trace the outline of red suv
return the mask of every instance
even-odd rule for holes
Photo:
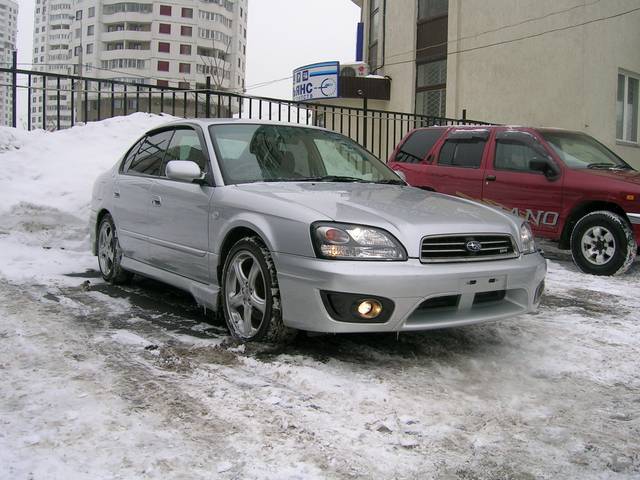
[[[409,184],[425,189],[475,200],[507,210],[528,220],[537,236],[559,241],[561,248],[570,248],[575,262],[583,272],[600,275],[611,275],[625,272],[633,263],[640,241],[640,174],[609,149],[585,133],[553,129],[501,126],[450,126],[422,128],[409,132],[398,145],[388,161],[392,168],[403,173]]]

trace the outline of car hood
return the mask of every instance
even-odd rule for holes
[[[518,239],[521,220],[506,212],[468,200],[406,186],[359,183],[284,182],[280,183],[258,183],[237,185],[241,190],[304,207],[319,213],[318,219],[375,226],[387,230],[403,243],[411,257],[417,257],[421,238],[426,235],[451,234],[495,233],[509,234]]]
[[[580,169],[575,171],[583,175],[604,177],[604,178],[632,184],[640,187],[640,172],[636,170],[610,170],[588,169]]]

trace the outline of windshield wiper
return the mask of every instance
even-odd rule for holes
[[[382,180],[376,181],[375,183],[379,184],[398,185],[406,185],[406,182],[403,181],[398,179],[384,179]]]
[[[602,163],[595,162],[597,163],[592,163],[587,165],[587,168],[592,169],[617,169],[624,168],[624,166],[612,164],[613,163],[609,163],[601,162]]]
[[[324,176],[308,177],[297,178],[299,179],[293,179],[296,181],[313,182],[348,182],[371,183],[370,181],[355,177],[345,176],[329,175]]]

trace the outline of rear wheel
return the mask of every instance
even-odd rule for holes
[[[282,320],[280,294],[275,267],[269,251],[257,237],[244,237],[233,246],[226,259],[222,276],[222,305],[225,321],[233,337],[241,342],[260,341],[281,344],[291,340],[295,335],[295,330],[286,327]]]
[[[106,214],[101,220],[98,230],[98,260],[99,266],[103,279],[108,282],[115,284],[124,283],[132,278],[132,274],[121,267],[122,251],[119,244],[115,225],[110,214]]]
[[[586,215],[577,222],[571,234],[571,249],[573,258],[576,264],[583,272],[596,275],[618,275],[627,271],[635,259],[637,248],[636,242],[631,227],[626,220],[619,215],[609,211],[596,211]]]

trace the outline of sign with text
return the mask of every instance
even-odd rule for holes
[[[313,64],[301,67],[293,71],[293,101],[299,101],[321,99],[338,98],[338,79],[340,67],[338,61],[333,62],[326,62]]]

